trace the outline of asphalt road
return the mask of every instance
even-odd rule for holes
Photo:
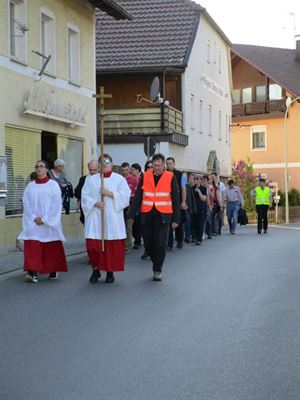
[[[37,285],[25,283],[23,274],[17,273],[2,277],[0,283],[0,400],[300,400],[300,317],[299,304],[300,282],[299,266],[300,230],[271,228],[268,235],[257,235],[254,227],[243,227],[233,236],[225,232],[221,237],[207,241],[201,246],[186,245],[183,250],[175,250],[167,256],[162,282],[152,282],[151,277],[151,262],[139,260],[142,251],[134,251],[127,257],[126,273],[118,274],[113,285],[104,284],[103,279],[94,285],[88,283],[90,272],[85,257],[69,262],[69,272],[56,281],[41,280]]]

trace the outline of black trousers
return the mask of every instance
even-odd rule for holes
[[[141,215],[139,212],[139,214],[135,216],[133,225],[132,230],[132,234],[134,238],[134,244],[140,246],[141,244],[142,235],[141,226]]]
[[[143,237],[144,241],[145,249],[147,253],[150,257],[153,264],[153,271],[161,272],[165,257],[166,253],[166,246],[169,229],[170,224],[162,222],[162,219],[160,215],[147,215],[145,222],[142,226]]]
[[[195,237],[197,242],[202,242],[203,235],[204,231],[204,228],[206,220],[207,215],[206,212],[202,212],[204,213],[196,214],[192,214],[192,225],[193,237]]]
[[[265,231],[268,229],[268,219],[267,215],[269,207],[268,205],[256,205],[256,210],[258,215],[257,230],[260,231],[262,230],[262,226]]]
[[[184,228],[183,223],[179,223],[181,224],[175,229],[175,238],[177,242],[178,243],[182,243],[184,238]],[[174,238],[174,230],[170,229],[168,239],[168,247],[173,248]]]

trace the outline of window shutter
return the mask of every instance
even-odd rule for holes
[[[6,207],[6,215],[13,215],[21,213],[21,199],[26,185],[30,179],[29,177],[34,168],[36,161],[41,158],[41,136],[40,132],[10,127],[5,127],[5,152],[7,157],[8,191]]]

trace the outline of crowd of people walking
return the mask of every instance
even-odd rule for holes
[[[108,153],[98,160],[91,160],[88,164],[89,174],[80,178],[74,192],[77,202],[76,210],[80,213],[80,220],[84,226],[84,235],[89,262],[92,270],[89,282],[96,283],[101,277],[101,271],[106,273],[105,283],[114,283],[116,272],[124,271],[126,253],[143,247],[142,260],[149,258],[152,263],[153,281],[162,281],[162,271],[167,252],[172,252],[175,240],[178,251],[184,247],[184,243],[200,246],[205,238],[210,239],[221,234],[226,212],[230,235],[235,235],[238,221],[238,211],[243,208],[244,200],[240,189],[231,178],[226,184],[220,180],[216,173],[208,174],[191,173],[187,176],[176,168],[176,163],[173,157],[166,158],[160,152],[145,163],[144,172],[138,162],[131,165],[127,162],[122,163],[120,173],[113,172],[113,160]],[[64,164],[63,160],[55,160],[54,169],[49,170],[47,163],[42,160],[36,162],[34,178],[26,187],[22,198],[23,210],[23,229],[19,236],[24,242],[24,266],[27,281],[37,283],[39,274],[49,274],[49,279],[57,279],[58,272],[67,272],[67,265],[63,245],[64,238],[61,222],[61,213],[65,200],[66,188],[69,184],[63,172]],[[255,197],[258,216],[258,233],[267,233],[268,224],[267,215],[272,199],[270,191],[266,186],[264,180],[260,179],[259,184],[253,193]]]

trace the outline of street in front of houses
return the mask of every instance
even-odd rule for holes
[[[299,245],[300,225],[289,227],[271,227],[267,235],[257,235],[255,226],[241,227],[234,237],[225,229],[221,237],[205,241],[202,246],[187,245],[182,249],[168,253],[162,282],[152,282],[151,277],[151,262],[140,260],[142,250],[134,250],[127,256],[125,273],[117,274],[115,284],[105,285],[103,278],[96,284],[89,284],[90,269],[85,256],[69,261],[69,272],[61,276],[57,282],[41,279],[37,285],[24,282],[24,274],[19,271],[1,276],[0,282],[1,353],[0,364],[0,400],[198,400],[298,400],[300,396],[299,365],[300,357],[299,343],[300,323],[299,300],[300,285],[299,272]]]

